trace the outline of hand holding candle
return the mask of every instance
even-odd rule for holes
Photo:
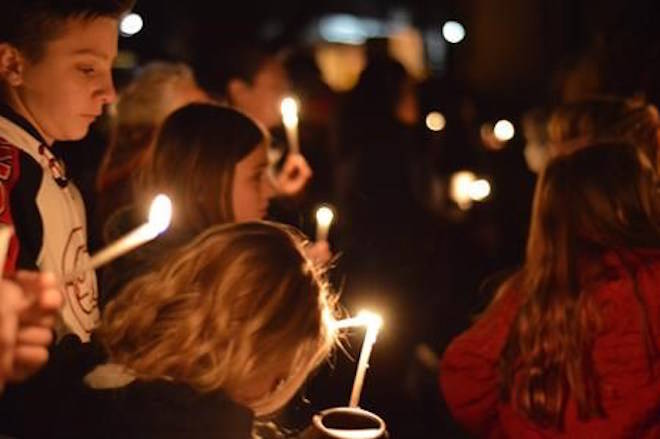
[[[282,100],[280,108],[283,122],[286,132],[287,139],[291,153],[297,154],[300,153],[300,149],[298,137],[298,104],[293,97],[287,97]]]

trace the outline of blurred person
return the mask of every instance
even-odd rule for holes
[[[62,304],[62,296],[58,289],[55,277],[51,274],[23,271],[18,271],[12,279],[0,279],[0,394],[7,382],[17,382],[25,380],[46,364],[49,356],[48,349],[53,340],[53,330],[57,314]]]
[[[212,438],[248,439],[252,437],[253,420],[275,412],[294,396],[309,374],[327,357],[335,342],[335,333],[328,324],[333,317],[335,300],[315,265],[303,253],[301,236],[291,228],[271,223],[250,222],[211,227],[186,245],[167,255],[154,270],[134,278],[107,307],[95,338],[102,352],[100,359],[78,378],[76,387],[66,400],[52,408],[53,423],[41,429],[39,437]]]
[[[120,95],[114,109],[114,118],[110,143],[102,160],[96,182],[98,197],[96,218],[101,226],[115,210],[131,203],[131,184],[138,171],[145,163],[146,152],[156,136],[158,128],[169,114],[190,103],[209,101],[208,97],[196,83],[192,69],[183,63],[152,62],[141,68],[137,76]]]
[[[444,353],[440,370],[440,386],[452,415],[468,432],[477,437],[657,437],[660,431],[656,416],[660,409],[658,345],[657,333],[660,328],[660,207],[657,174],[638,148],[618,142],[591,145],[555,159],[546,167],[538,181],[524,266],[502,284],[490,306],[470,329],[455,339]]]
[[[141,223],[147,214],[145,209],[156,194],[165,193],[171,198],[174,209],[171,226],[159,239],[116,261],[109,269],[104,281],[104,296],[115,294],[126,281],[150,267],[151,262],[168,251],[186,243],[199,233],[212,225],[234,222],[243,222],[265,218],[269,202],[276,192],[269,171],[267,152],[271,140],[268,131],[260,124],[248,116],[232,108],[209,104],[191,104],[174,112],[164,121],[155,141],[149,150],[146,162],[135,184],[134,205],[117,213],[110,221],[106,231],[107,241],[112,241]],[[310,247],[311,255],[320,262],[325,262],[331,257],[327,243],[321,242]]]
[[[90,125],[102,112],[103,106],[114,101],[115,95],[111,72],[117,49],[119,17],[131,8],[134,2],[129,0],[68,1],[8,0],[3,2],[0,17],[0,150],[3,160],[0,176],[0,222],[14,228],[3,270],[8,275],[21,269],[49,271],[59,278],[85,267],[88,262],[86,217],[83,202],[77,187],[69,180],[60,160],[51,149],[56,141],[77,140],[86,136]],[[70,332],[86,341],[99,319],[98,294],[95,271],[88,269],[62,286],[63,304],[58,310],[55,326],[58,338]],[[20,437],[20,424],[34,421],[34,413],[23,404],[47,385],[37,375],[25,383],[7,388],[0,403],[0,434],[10,434]]]
[[[414,81],[399,62],[388,58],[378,58],[371,61],[361,75],[358,84],[348,95],[339,113],[338,145],[341,149],[336,186],[342,212],[350,219],[349,233],[361,242],[357,251],[369,251],[369,247],[377,248],[378,258],[367,258],[374,263],[392,256],[398,260],[398,251],[411,250],[410,240],[415,228],[408,223],[423,215],[412,191],[412,185],[417,165],[421,162],[419,143],[414,128],[419,119],[419,110]]]
[[[281,102],[290,92],[290,83],[281,55],[271,53],[255,44],[244,44],[230,47],[225,47],[221,50],[214,48],[213,52],[217,54],[210,58],[206,52],[196,65],[197,77],[202,88],[216,101],[236,108],[258,121],[269,130],[282,127],[282,116],[280,110]],[[312,175],[312,171],[302,154],[288,152],[284,159],[282,167],[278,174],[278,191],[285,196],[294,196],[301,192]]]

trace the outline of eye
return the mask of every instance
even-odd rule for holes
[[[89,76],[93,75],[96,71],[94,67],[90,66],[82,66],[78,67],[78,69],[80,72],[87,76]]]

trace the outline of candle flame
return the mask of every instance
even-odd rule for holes
[[[363,324],[370,328],[374,328],[374,329],[378,330],[382,327],[383,323],[383,318],[378,314],[367,310],[363,310],[358,313],[357,318],[363,321]]]
[[[329,226],[333,222],[334,218],[334,212],[330,207],[326,206],[322,206],[317,209],[316,214],[316,219],[318,224],[324,226]]]
[[[282,100],[280,108],[283,119],[284,125],[288,127],[293,127],[297,126],[298,122],[298,104],[293,97],[287,97]]]
[[[170,225],[172,213],[172,204],[170,199],[166,195],[158,194],[152,202],[149,213],[148,223],[154,234],[156,236],[164,232]]]

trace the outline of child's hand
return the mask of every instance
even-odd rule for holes
[[[11,365],[6,376],[9,381],[22,381],[40,369],[48,361],[48,348],[53,340],[53,331],[58,311],[63,303],[63,298],[58,286],[56,279],[52,274],[23,271],[19,271],[16,275],[12,287],[14,299],[14,312],[17,316],[8,321],[13,328],[8,330],[7,335],[15,337],[6,345],[12,349],[8,355],[11,360]],[[12,284],[7,281],[2,281],[7,284]]]
[[[281,171],[276,177],[276,183],[278,192],[283,195],[290,196],[298,194],[305,186],[307,182],[312,176],[312,170],[303,156],[298,153],[290,153],[286,158]]]

